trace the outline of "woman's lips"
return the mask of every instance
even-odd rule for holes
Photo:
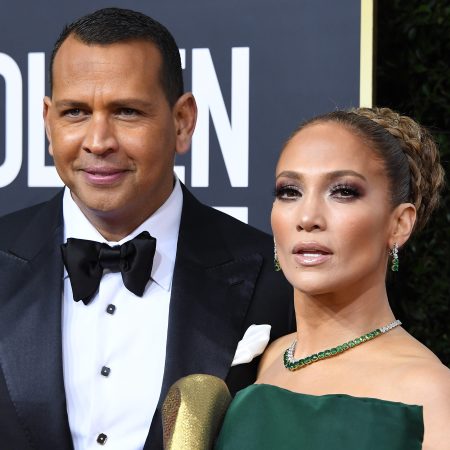
[[[300,265],[305,266],[313,266],[321,264],[327,261],[331,258],[331,254],[309,253],[299,253],[294,255],[294,258],[296,262]]]
[[[327,261],[331,258],[332,254],[331,250],[324,246],[320,244],[316,243],[300,243],[295,246],[293,250],[294,258],[297,264],[304,266],[313,266],[321,264]]]

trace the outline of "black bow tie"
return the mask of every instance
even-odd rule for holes
[[[150,278],[156,245],[156,240],[148,232],[144,231],[131,240],[119,246],[111,247],[106,244],[93,241],[71,238],[67,239],[67,243],[61,245],[63,260],[69,275],[75,302],[82,300],[86,306],[98,290],[104,269],[108,269],[114,272],[120,271],[126,288],[138,296],[142,296],[147,283]]]

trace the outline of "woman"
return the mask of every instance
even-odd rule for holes
[[[338,111],[314,118],[301,126],[286,143],[277,165],[275,198],[271,218],[279,264],[294,290],[297,331],[274,342],[264,354],[256,384],[238,393],[226,416],[216,449],[257,449],[356,450],[379,449],[402,450],[450,450],[450,372],[435,355],[405,331],[390,309],[385,286],[386,271],[399,269],[399,250],[408,240],[412,232],[420,230],[437,204],[439,191],[443,184],[443,170],[439,163],[438,151],[430,135],[414,121],[385,108],[360,108],[348,112]]]

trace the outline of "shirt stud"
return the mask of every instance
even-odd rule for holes
[[[108,377],[111,371],[111,369],[109,367],[105,366],[103,366],[101,370],[101,375],[106,376],[104,377]]]
[[[112,304],[109,304],[107,307],[106,311],[107,313],[112,315],[112,313],[113,315],[116,309],[116,306]]]
[[[100,433],[97,437],[97,443],[101,445],[104,445],[106,443],[107,439],[107,435],[103,433]]]

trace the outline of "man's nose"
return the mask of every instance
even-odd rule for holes
[[[106,153],[117,151],[118,143],[115,134],[113,124],[111,124],[107,116],[103,115],[97,115],[93,114],[87,126],[85,135],[83,140],[82,147],[86,152],[102,155]]]

